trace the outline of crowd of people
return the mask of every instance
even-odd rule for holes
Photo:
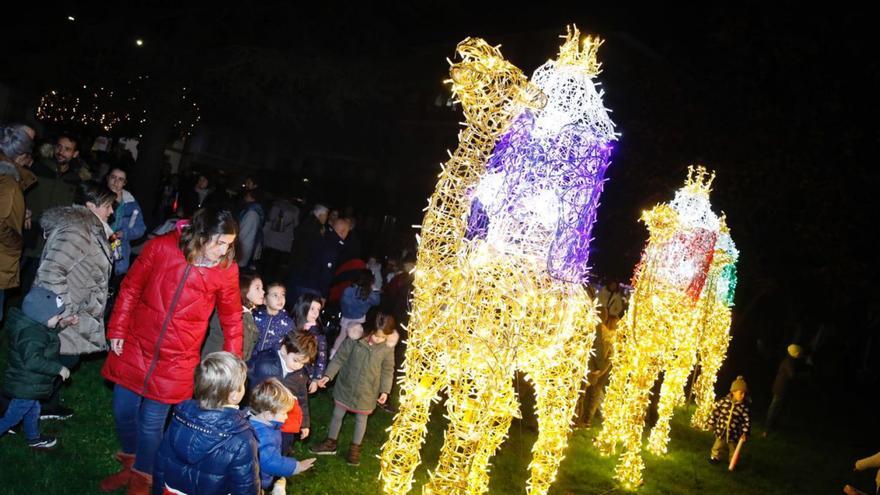
[[[51,450],[59,440],[39,434],[39,419],[69,419],[75,412],[60,400],[61,383],[69,379],[83,355],[108,351],[101,374],[112,384],[112,411],[120,449],[115,455],[122,468],[101,481],[100,490],[107,492],[125,488],[127,493],[238,493],[283,492],[285,478],[309,469],[315,459],[297,460],[289,456],[292,444],[310,437],[309,397],[333,381],[334,409],[327,438],[311,447],[315,455],[336,454],[336,439],[346,412],[355,414],[355,435],[345,460],[357,466],[368,417],[376,407],[388,407],[396,366],[402,358],[401,341],[412,283],[413,256],[391,259],[375,256],[364,259],[354,218],[316,203],[302,219],[300,205],[285,196],[266,203],[255,179],[248,178],[235,198],[213,189],[206,175],[197,175],[192,186],[175,191],[165,219],[151,231],[139,203],[126,188],[126,168],[111,163],[100,176],[80,158],[77,139],[66,133],[55,138],[53,152],[34,161],[35,130],[25,125],[4,126],[0,138],[0,184],[3,228],[0,243],[0,303],[12,289],[23,295],[21,307],[2,315],[10,343],[8,366],[3,382],[2,435],[19,425],[30,447]]]

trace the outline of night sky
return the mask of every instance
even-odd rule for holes
[[[417,222],[447,148],[455,148],[459,111],[434,106],[437,96],[449,96],[443,84],[456,42],[474,35],[501,46],[506,57],[528,74],[555,53],[567,23],[607,40],[600,53],[605,100],[620,133],[594,233],[593,260],[597,275],[628,280],[648,234],[637,220],[642,210],[669,199],[685,179],[687,165],[700,163],[717,172],[713,197],[715,209],[725,212],[741,253],[732,361],[772,362],[792,339],[808,344],[819,334],[816,354],[827,353],[830,373],[859,377],[866,362],[876,378],[879,356],[859,354],[877,329],[880,297],[872,282],[878,276],[874,242],[878,172],[866,151],[877,146],[876,111],[878,79],[876,45],[866,13],[842,7],[805,8],[804,3],[747,2],[689,7],[610,7],[597,2],[577,2],[576,7],[535,2],[529,9],[502,2],[471,10],[470,2],[392,2],[384,5],[322,5],[309,12],[286,2],[267,2],[254,6],[182,6],[183,2],[154,2],[136,9],[78,7],[72,3],[53,11],[40,4],[28,7],[3,29],[5,62],[0,77],[17,95],[5,118],[23,120],[13,111],[26,108],[48,89],[94,80],[111,86],[148,72],[154,81],[148,100],[155,114],[175,115],[170,88],[190,85],[202,108],[202,125],[232,127],[244,134],[287,143],[293,156],[330,150],[361,158],[389,179],[376,191],[348,191],[362,209],[378,207],[398,216],[404,225]],[[157,179],[145,161],[133,173],[145,185]],[[328,191],[347,189],[327,182]]]

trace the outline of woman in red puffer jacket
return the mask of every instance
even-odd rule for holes
[[[224,334],[224,350],[242,356],[242,317],[237,265],[234,260],[237,225],[231,212],[203,209],[195,213],[191,223],[180,222],[174,231],[149,241],[123,281],[108,326],[107,334],[111,348],[102,371],[103,376],[114,383],[113,410],[117,433],[122,447],[116,458],[124,465],[121,471],[101,481],[101,491],[113,491],[128,485],[127,495],[149,493],[154,458],[162,438],[164,425],[171,406],[192,397],[194,371],[200,360],[200,349],[205,337],[210,316],[216,307]]]

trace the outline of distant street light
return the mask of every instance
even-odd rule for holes
[[[76,21],[74,20],[76,19],[72,16],[68,16],[67,19],[72,22]]]
[[[144,45],[144,41],[141,39],[136,39],[135,44],[140,47]]]

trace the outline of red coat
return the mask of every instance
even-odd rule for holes
[[[295,401],[293,407],[288,412],[288,417],[281,427],[281,431],[285,433],[300,433],[303,417],[303,412],[298,401]]]
[[[123,351],[120,357],[110,351],[102,371],[104,377],[147,398],[168,404],[174,404],[192,398],[194,371],[200,360],[200,350],[206,335],[209,319],[216,305],[224,336],[224,350],[242,356],[242,317],[237,265],[232,262],[229,266],[199,267],[188,264],[178,245],[180,231],[176,230],[148,242],[123,281],[108,326],[107,339],[124,339]]]

